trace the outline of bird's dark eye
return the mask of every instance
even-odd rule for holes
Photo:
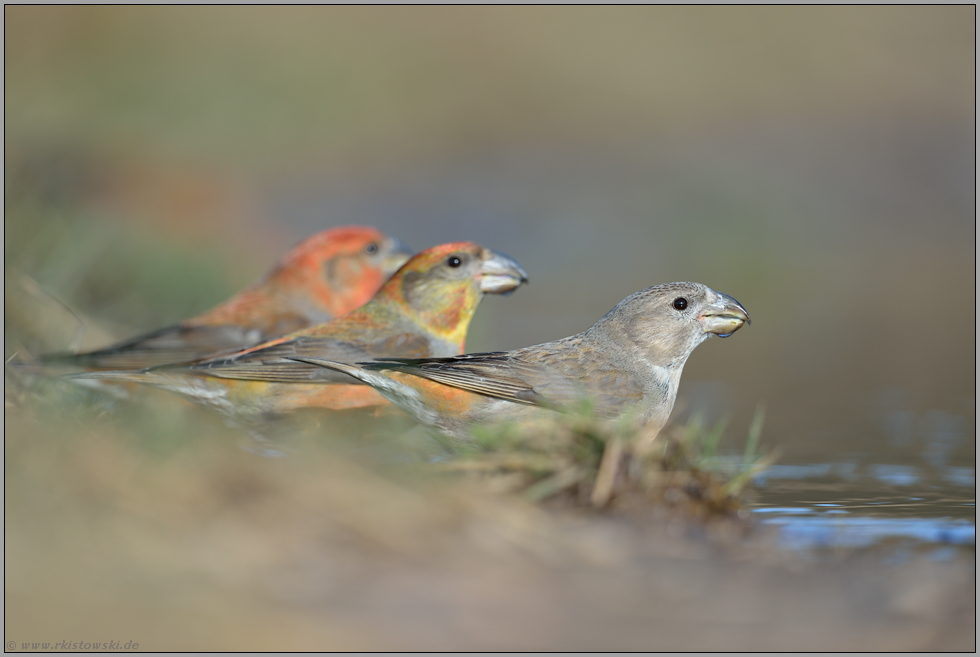
[[[682,297],[677,297],[672,303],[673,307],[678,310],[683,310],[687,307],[688,303],[686,299]]]
[[[456,268],[460,266],[462,262],[460,258],[456,256],[450,256],[447,262],[449,267]]]
[[[372,243],[367,244],[364,250],[368,255],[376,254],[379,248],[377,244],[372,242]]]

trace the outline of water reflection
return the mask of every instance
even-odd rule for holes
[[[867,472],[859,472],[857,463],[849,462],[839,463],[818,463],[791,465],[783,464],[772,465],[754,479],[757,485],[763,486],[771,479],[812,479],[828,477],[835,477],[851,480],[870,477],[885,483],[895,485],[908,485],[920,481],[923,477],[930,478],[940,477],[952,485],[973,487],[975,483],[975,468],[948,466],[936,468],[932,473],[927,473],[923,469],[912,466],[880,464],[873,464],[867,467]]]
[[[862,468],[852,462],[773,466],[755,480],[757,498],[753,512],[761,524],[778,527],[781,544],[792,549],[808,549],[826,547],[866,547],[880,542],[896,540],[921,544],[975,545],[975,469],[966,467],[941,467],[930,469],[902,465],[874,464]]]
[[[801,517],[795,516],[767,517],[762,520],[763,524],[779,526],[781,543],[789,548],[804,549],[820,547],[867,547],[887,539],[911,539],[915,541],[953,545],[975,545],[975,523],[964,519],[905,518],[842,517],[838,515],[831,517],[811,516]],[[837,513],[847,513],[838,509]]]
[[[907,486],[917,483],[919,479],[916,468],[911,466],[887,465],[871,465],[872,476],[885,483],[901,486]]]
[[[975,487],[975,473],[974,469],[965,467],[951,467],[946,467],[943,476],[945,480],[951,484],[958,486]]]

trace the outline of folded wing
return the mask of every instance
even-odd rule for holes
[[[173,326],[164,328],[103,349],[80,354],[58,353],[41,356],[41,362],[97,369],[124,370],[136,370],[165,364],[186,363],[219,353],[251,347],[267,338],[258,331],[230,325],[220,326]]]
[[[358,364],[367,369],[382,369],[400,371],[474,393],[527,405],[548,405],[548,401],[535,392],[533,384],[528,381],[529,366],[507,352],[488,352],[445,358],[415,359],[387,359]]]

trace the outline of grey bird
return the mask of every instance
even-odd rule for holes
[[[680,282],[653,286],[627,297],[585,332],[558,340],[507,352],[477,353],[446,358],[382,359],[350,365],[316,357],[295,357],[300,361],[342,372],[368,384],[419,421],[452,438],[466,441],[471,424],[504,421],[531,422],[577,405],[582,399],[590,399],[597,416],[613,419],[629,412],[649,436],[655,436],[664,426],[674,406],[683,367],[693,350],[710,336],[728,337],[751,320],[745,308],[735,299],[698,283]]]

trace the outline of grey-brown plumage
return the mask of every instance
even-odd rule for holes
[[[454,438],[465,438],[470,424],[504,420],[528,421],[575,404],[585,398],[590,399],[597,414],[611,419],[629,411],[651,432],[658,432],[666,422],[675,401],[683,366],[696,346],[712,335],[727,337],[751,320],[745,308],[734,299],[697,283],[671,283],[652,287],[627,297],[585,333],[513,351],[458,356],[449,358],[388,359],[350,365],[313,358],[300,359],[349,374],[371,385],[414,417]]]

